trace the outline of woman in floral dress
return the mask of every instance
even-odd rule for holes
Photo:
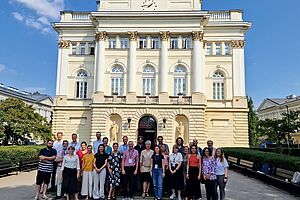
[[[121,185],[121,178],[120,180],[121,174],[121,169],[120,171],[122,159],[122,155],[118,150],[118,143],[114,143],[113,146],[113,150],[111,154],[109,155],[108,162],[109,180],[110,188],[108,196],[108,200],[114,199],[114,200],[116,199],[115,194],[115,189]]]

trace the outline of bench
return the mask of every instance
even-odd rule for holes
[[[20,161],[20,171],[25,171],[23,170],[30,171],[32,169],[36,169],[38,167],[39,159],[37,158],[35,159],[29,159]]]
[[[243,167],[251,169],[253,169],[253,164],[255,164],[251,161],[247,161],[247,160],[240,159],[240,163],[239,164]]]
[[[0,162],[0,175],[6,174],[7,175],[13,171],[17,169],[17,168],[13,163],[12,161],[4,161]]]
[[[294,174],[294,172],[289,170],[287,170],[280,168],[276,168],[275,174],[274,174],[275,176],[280,178],[284,180],[286,180],[287,178],[288,182],[290,182]]]

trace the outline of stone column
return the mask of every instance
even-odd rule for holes
[[[67,75],[68,69],[68,57],[70,53],[70,43],[72,43],[68,40],[60,40],[58,43],[58,56],[57,73],[56,92],[56,96],[67,96],[68,84],[67,78],[68,74]]]
[[[168,90],[168,41],[170,37],[170,33],[168,31],[166,32],[160,32],[161,45],[160,54],[159,71],[160,69],[159,80],[159,103],[163,104],[164,103],[169,103]]]
[[[232,56],[233,84],[233,103],[235,107],[246,107],[246,103],[245,82],[245,74],[244,53],[244,47],[245,43],[244,40],[235,40],[231,42],[232,52]]]
[[[105,60],[105,47],[107,35],[108,34],[104,31],[105,32],[100,32],[96,34],[96,45],[95,62],[94,89],[94,93],[95,91],[94,97],[95,101],[100,102],[104,101],[104,80]]]
[[[129,49],[128,66],[127,93],[127,102],[130,103],[136,103],[136,81],[137,83],[136,76],[136,71],[137,73],[136,64],[136,58],[137,40],[138,32],[128,32],[129,42]]]
[[[192,32],[193,45],[192,58],[192,78],[191,82],[192,94],[192,102],[195,103],[200,103],[204,101],[205,87],[205,61],[204,46],[203,39],[204,33],[199,31],[195,31],[197,32]]]

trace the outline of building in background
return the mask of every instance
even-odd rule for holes
[[[264,99],[262,103],[260,105],[257,110],[258,116],[260,120],[270,119],[274,119],[274,118],[278,119],[282,118],[282,113],[286,113],[289,111],[300,111],[300,97],[295,95],[290,95],[285,98],[268,98]]]
[[[27,91],[22,91],[16,88],[9,86],[5,86],[2,84],[0,84],[0,100],[4,100],[8,98],[14,98],[19,99],[23,101],[27,104],[32,106],[34,108],[37,113],[46,118],[49,123],[51,121],[53,100],[51,96],[45,94],[41,94],[37,92],[33,93],[25,92]]]
[[[65,11],[61,12],[61,21],[52,25],[58,34],[58,57],[56,91],[54,102],[53,130],[54,134],[61,130],[66,136],[78,132],[80,140],[90,141],[94,139],[96,131],[101,131],[103,135],[120,142],[123,135],[128,135],[130,140],[136,141],[137,136],[141,135],[150,140],[155,141],[156,136],[163,135],[167,143],[173,143],[178,136],[182,136],[186,143],[197,137],[201,145],[205,145],[207,139],[215,140],[215,146],[248,146],[248,122],[247,117],[248,111],[245,90],[245,70],[244,61],[245,33],[251,28],[251,23],[244,21],[242,11],[238,10],[218,11],[201,11],[201,0],[102,0],[97,2],[97,11],[87,12]]]

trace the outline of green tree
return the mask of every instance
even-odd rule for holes
[[[259,134],[257,129],[258,127],[258,117],[254,107],[254,104],[252,98],[250,98],[252,97],[248,98],[248,110],[249,108],[248,117],[248,126],[249,142],[249,146],[251,147],[255,147],[257,145],[258,141]]]
[[[14,144],[17,144],[19,140],[24,141],[31,137],[31,134],[44,140],[52,137],[51,132],[50,126],[46,119],[34,111],[33,107],[26,104],[22,101],[14,98],[9,98],[0,102],[0,137],[2,134],[2,140],[4,145],[8,145],[10,141]]]

